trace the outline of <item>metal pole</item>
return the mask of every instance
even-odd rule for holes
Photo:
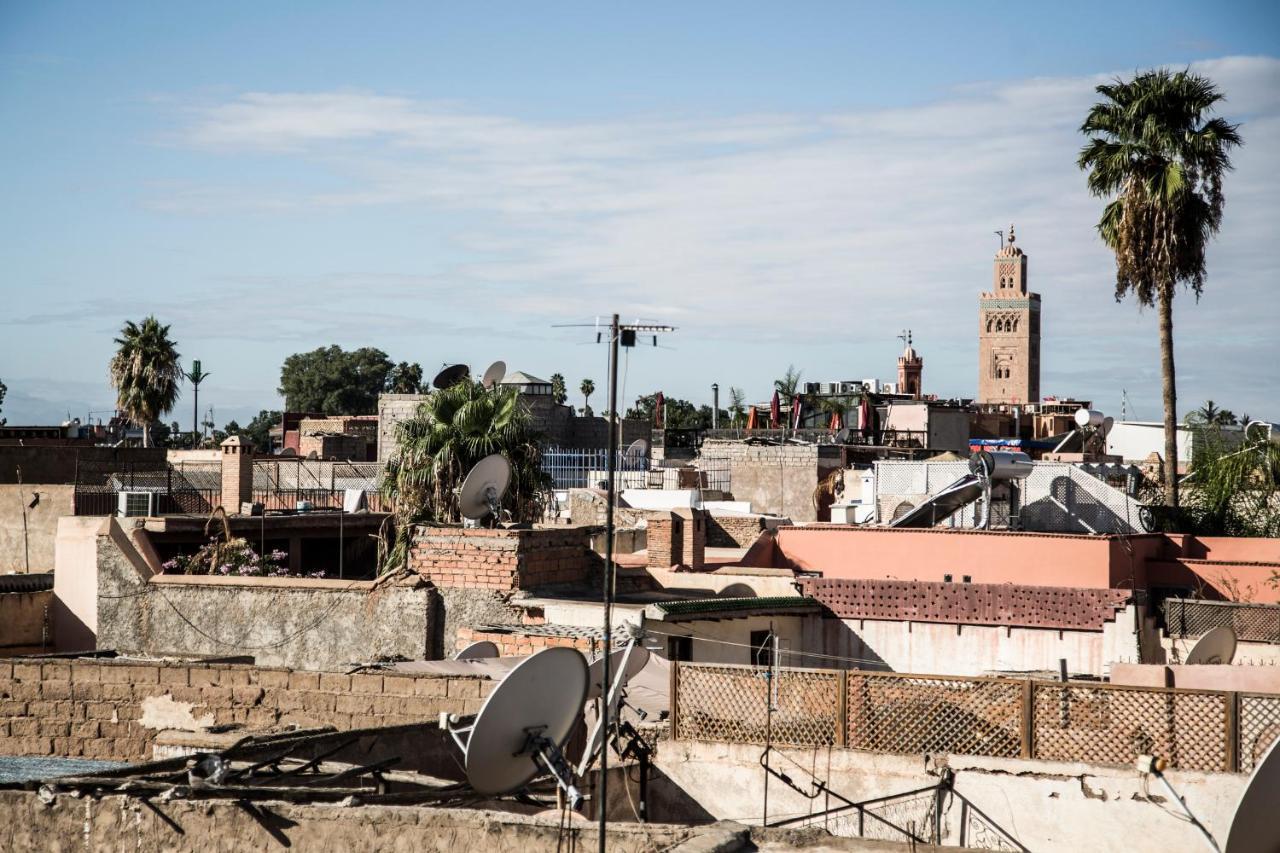
[[[718,429],[719,394],[719,388],[718,383],[713,383],[712,387],[713,395],[712,418],[712,429]]]
[[[609,430],[607,468],[607,490],[605,561],[602,590],[604,616],[603,633],[603,669],[602,692],[606,699],[601,705],[601,730],[604,737],[604,747],[601,752],[600,781],[598,788],[598,848],[601,853],[606,853],[607,814],[609,705],[608,699],[610,683],[610,655],[612,644],[611,613],[613,601],[615,520],[614,515],[616,465],[618,446],[618,437],[615,421],[617,417],[617,388],[619,329],[619,315],[615,313],[611,317],[609,351]]]
[[[198,448],[200,443],[199,432],[198,403],[198,382],[193,382],[193,449]]]

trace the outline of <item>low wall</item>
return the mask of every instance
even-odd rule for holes
[[[165,466],[166,450],[162,448],[120,448],[85,446],[36,446],[0,445],[0,484],[13,484],[18,482],[20,468],[22,482],[32,488],[36,484],[75,484],[78,470],[85,467],[95,467],[102,470],[120,470],[131,465],[141,470],[162,470]]]
[[[1115,684],[1148,687],[1174,687],[1191,689],[1235,691],[1274,694],[1280,694],[1280,666],[1172,665],[1118,663],[1112,667],[1110,681]]]
[[[584,528],[516,530],[450,528],[420,526],[415,528],[409,558],[410,569],[441,587],[458,587],[504,591],[529,589],[541,586],[587,582],[592,578],[597,561],[590,547],[591,530]]]
[[[51,650],[53,638],[50,612],[53,599],[52,589],[30,592],[0,592],[0,649],[17,647],[30,651]]]
[[[744,443],[707,441],[702,445],[701,458],[723,460],[729,465],[731,490],[736,500],[749,501],[753,511],[789,517],[798,523],[819,520],[813,501],[814,492],[820,480],[842,465],[841,449],[834,445],[749,445]]]
[[[945,764],[955,773],[954,788],[1029,850],[1069,853],[1085,850],[1195,850],[1204,848],[1203,838],[1192,825],[1176,816],[1158,782],[1145,785],[1133,768],[1067,763],[941,755],[928,757],[881,755],[841,749],[783,750],[795,765],[778,758],[776,763],[803,788],[809,782],[801,768],[814,768],[834,791],[857,802],[937,784],[939,766]],[[662,773],[713,818],[730,818],[747,823],[760,823],[765,775],[760,767],[760,746],[682,742],[662,742],[655,762]],[[1224,841],[1236,803],[1247,779],[1244,775],[1169,771],[1167,776],[1191,809],[1217,838]],[[769,819],[808,814],[822,807],[773,780],[768,789]],[[961,807],[958,797],[944,800],[942,823],[944,843],[954,846],[958,842]],[[658,816],[663,820],[679,819],[677,814]],[[917,803],[922,815],[929,802]]]
[[[764,518],[758,515],[726,514],[711,512],[707,520],[707,547],[734,548],[748,548],[758,539],[765,526]]]
[[[157,731],[176,729],[200,730],[228,724],[259,731],[278,726],[357,728],[416,724],[434,720],[440,712],[475,714],[494,683],[480,678],[306,672],[232,664],[165,663],[118,659],[39,660],[15,658],[0,662],[0,754],[77,757],[136,761],[148,759]]]
[[[57,529],[60,517],[74,515],[74,485],[15,484],[0,483],[0,574],[14,572],[53,572]],[[39,500],[35,507],[28,506],[38,496]]]

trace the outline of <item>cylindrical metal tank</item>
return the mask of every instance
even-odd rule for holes
[[[969,462],[970,471],[975,474],[981,474],[985,472],[990,479],[1021,479],[1029,476],[1034,464],[1028,455],[1021,452],[981,450],[971,455]]]
[[[1100,411],[1082,408],[1076,411],[1074,417],[1075,421],[1079,427],[1092,427],[1096,428],[1102,425],[1105,418],[1104,414]]]

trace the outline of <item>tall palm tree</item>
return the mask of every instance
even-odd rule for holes
[[[589,398],[595,389],[594,383],[590,378],[582,380],[579,390],[584,395],[584,404],[583,411],[585,415],[589,410]]]
[[[168,337],[170,326],[161,324],[154,316],[147,316],[140,325],[128,320],[115,342],[118,348],[110,363],[110,381],[117,393],[117,408],[135,425],[143,429],[143,447],[151,446],[151,425],[162,415],[172,409],[180,393],[180,383],[184,375],[175,345]]]
[[[745,395],[743,389],[738,387],[730,387],[730,403],[729,412],[734,427],[740,426],[745,414]]]
[[[779,393],[783,397],[788,401],[795,395],[800,383],[802,371],[795,368],[793,364],[788,366],[783,378],[774,381],[775,388]]]
[[[1156,70],[1139,74],[1129,82],[1118,80],[1095,88],[1104,99],[1092,107],[1080,129],[1090,139],[1080,152],[1077,165],[1088,172],[1088,187],[1094,196],[1110,199],[1096,228],[1116,256],[1116,300],[1133,293],[1140,306],[1157,306],[1163,386],[1165,444],[1164,475],[1168,505],[1178,506],[1176,430],[1177,426],[1172,304],[1178,285],[1189,286],[1199,299],[1205,282],[1205,249],[1209,239],[1220,229],[1224,201],[1221,182],[1231,167],[1228,151],[1242,143],[1235,124],[1207,116],[1224,97],[1210,79],[1185,71]]]

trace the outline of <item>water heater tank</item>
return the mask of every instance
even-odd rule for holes
[[[1076,411],[1074,418],[1078,426],[1082,428],[1087,427],[1097,428],[1101,426],[1105,419],[1104,414],[1100,411],[1082,408]]]
[[[971,455],[969,462],[970,471],[975,474],[986,472],[990,479],[1022,479],[1030,474],[1034,464],[1028,455],[1021,452],[981,450]]]

